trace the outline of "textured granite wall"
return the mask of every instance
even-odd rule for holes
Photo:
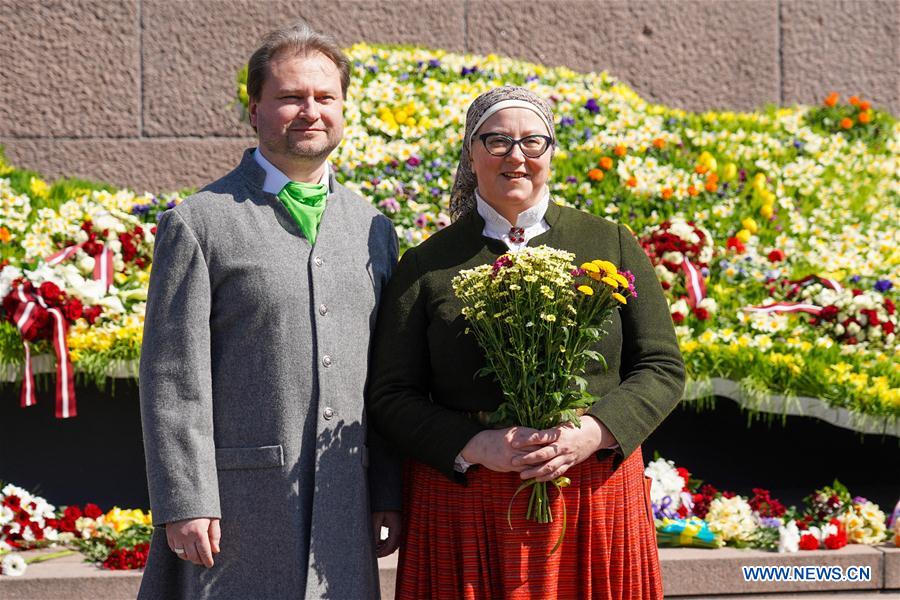
[[[231,106],[234,76],[264,32],[301,17],[348,45],[356,41],[410,43],[477,53],[496,53],[579,70],[607,70],[635,88],[644,98],[688,109],[724,108],[752,109],[767,103],[819,102],[829,91],[861,95],[879,106],[900,114],[900,0],[360,0],[0,0],[0,140],[11,162],[52,176],[75,175],[156,191],[199,185],[230,168],[253,135]]]

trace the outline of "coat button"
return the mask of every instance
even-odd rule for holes
[[[317,255],[314,259],[314,264],[319,267],[323,266],[324,262],[323,258]]]
[[[323,411],[323,417],[327,420],[329,420],[333,418],[334,414],[334,410],[330,407],[326,407]]]
[[[321,305],[320,305],[318,310],[320,315],[324,316],[328,313],[328,309],[327,305],[323,304]]]
[[[332,364],[332,359],[330,355],[324,355],[322,362],[325,367],[330,367]]]

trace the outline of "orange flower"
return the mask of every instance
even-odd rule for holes
[[[664,188],[661,193],[661,195],[664,200],[668,200],[672,198],[673,194],[673,190],[670,188]]]
[[[705,188],[707,192],[714,193],[718,190],[718,187],[716,182],[707,181],[705,185]]]
[[[864,124],[868,124],[871,120],[871,112],[867,111],[863,111],[865,112],[861,112],[858,116],[858,119],[859,123]]]
[[[593,181],[600,181],[604,179],[604,174],[602,170],[594,168],[596,169],[591,169],[588,173],[588,177]]]
[[[871,104],[867,101],[861,101],[859,105],[859,110],[862,111],[867,111],[871,108]]]
[[[717,174],[713,172],[709,172],[711,173],[708,173],[706,179],[707,183],[711,183],[715,184],[718,182],[719,178]]]
[[[832,92],[824,99],[824,104],[829,107],[834,107],[837,103],[840,95],[836,92]]]
[[[690,196],[697,196],[699,193],[696,187],[692,185],[688,187],[688,192]]]
[[[610,170],[613,166],[613,158],[605,156],[600,159],[599,164],[600,167],[605,170]]]
[[[652,143],[653,143],[654,148],[655,146],[657,149],[661,149],[665,146],[665,142],[666,141],[661,138],[655,138]]]
[[[619,144],[621,145],[617,145],[614,149],[614,154],[619,157],[624,157],[627,153],[627,148],[623,145]]]
[[[849,129],[853,126],[853,122],[852,119],[845,117],[840,120],[839,124],[842,129]]]
[[[699,164],[695,167],[695,172],[702,175],[703,174],[707,173],[709,169],[705,165]]]
[[[11,240],[11,234],[9,230],[5,227],[0,227],[0,242],[7,243]]]
[[[858,106],[860,102],[860,100],[855,94],[848,99],[848,103],[854,106]]]
[[[637,179],[634,177],[630,177],[626,182],[626,186],[631,187],[633,187],[632,188],[637,186]]]

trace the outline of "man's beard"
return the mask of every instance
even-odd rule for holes
[[[319,143],[307,140],[291,143],[286,140],[284,146],[285,154],[308,161],[312,161],[325,160],[341,142],[339,137],[336,141],[329,136],[323,142]]]

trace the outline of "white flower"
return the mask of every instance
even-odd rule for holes
[[[25,560],[17,554],[10,554],[5,556],[0,563],[0,570],[4,576],[23,576],[27,567]]]
[[[651,493],[651,501],[659,505],[667,496],[672,499],[668,508],[675,511],[681,504],[681,492],[685,484],[683,479],[678,473],[675,468],[674,462],[661,458],[649,463],[645,470],[645,476],[652,478]]]
[[[796,521],[792,520],[786,525],[779,526],[779,534],[778,553],[793,552],[798,552],[800,536]]]

